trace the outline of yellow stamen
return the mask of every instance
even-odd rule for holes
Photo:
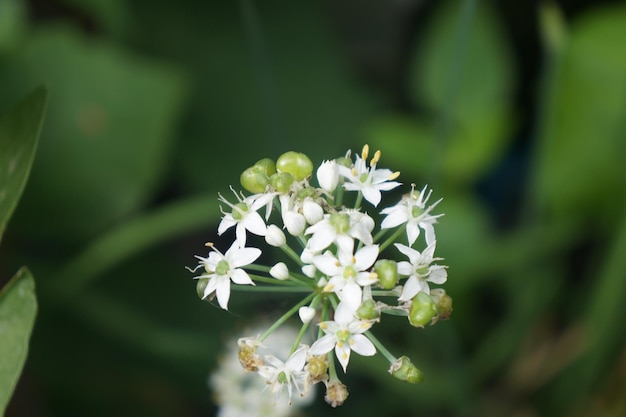
[[[214,247],[214,243],[210,242],[206,242],[205,245],[206,247],[210,247],[210,248]]]
[[[374,155],[370,163],[370,166],[375,166],[378,162],[380,159],[381,155],[381,151],[379,150],[377,150]]]
[[[332,292],[334,288],[334,285],[332,284],[328,284],[323,288],[323,292]]]
[[[368,144],[365,144],[363,147],[361,157],[362,155],[362,159],[367,159],[369,152],[369,148]]]
[[[399,177],[401,172],[397,171],[395,172],[388,177],[388,180],[393,180]]]

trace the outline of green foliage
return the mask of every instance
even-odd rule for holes
[[[3,415],[19,378],[27,356],[29,341],[37,310],[37,304],[34,289],[34,280],[31,274],[27,269],[23,267],[9,283],[0,290],[0,326],[2,337],[2,344],[0,344],[0,415]]]

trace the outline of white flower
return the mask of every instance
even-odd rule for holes
[[[394,244],[398,250],[409,258],[410,262],[402,261],[398,263],[398,273],[409,277],[405,284],[401,295],[398,301],[409,301],[418,293],[422,291],[429,295],[430,289],[428,282],[439,284],[445,283],[447,279],[447,274],[446,267],[441,265],[430,265],[433,261],[443,259],[433,257],[436,244],[436,241],[430,244],[422,253],[407,246],[398,243]]]
[[[318,253],[325,249],[334,243],[344,252],[352,253],[354,248],[354,238],[358,239],[366,245],[371,245],[373,240],[371,234],[374,223],[370,217],[363,213],[356,211],[347,210],[342,212],[324,215],[324,219],[306,229],[305,234],[312,234],[308,244],[308,249],[314,253]]]
[[[265,239],[268,244],[275,247],[279,247],[283,246],[286,242],[286,238],[284,232],[277,226],[272,224],[267,227],[267,232],[265,236]]]
[[[321,355],[335,349],[335,353],[345,372],[349,361],[351,350],[363,356],[372,356],[376,353],[376,349],[370,340],[362,334],[372,326],[372,322],[355,319],[353,312],[349,306],[342,302],[337,307],[335,314],[334,321],[326,321],[319,324],[320,328],[325,332],[325,335],[316,341],[309,350],[310,355]]]
[[[437,219],[444,214],[435,215],[431,215],[430,212],[442,199],[438,200],[426,209],[426,204],[432,192],[432,189],[426,195],[427,186],[425,186],[421,192],[417,193],[412,189],[411,193],[403,198],[397,205],[383,209],[380,214],[387,214],[381,225],[381,229],[393,228],[401,224],[406,223],[406,229],[409,246],[412,246],[420,233],[420,228],[424,230],[427,246],[435,241],[435,234],[433,224],[437,223]]]
[[[285,263],[281,262],[279,262],[273,266],[270,270],[269,272],[271,276],[279,280],[285,280],[289,278],[289,272],[288,268]]]
[[[230,281],[242,285],[255,285],[246,272],[239,267],[251,264],[261,255],[261,250],[257,248],[249,248],[241,247],[235,242],[224,255],[214,248],[207,258],[195,257],[201,261],[197,268],[201,266],[205,269],[206,273],[195,278],[200,279],[204,279],[208,277],[209,281],[204,291],[203,299],[215,291],[220,307],[227,310],[230,293]]]
[[[380,151],[377,151],[370,162],[370,166],[368,169],[366,161],[368,149],[367,145],[363,149],[362,158],[356,154],[356,161],[351,169],[344,166],[339,166],[339,174],[349,180],[343,185],[346,190],[355,191],[360,191],[366,200],[375,206],[379,204],[381,200],[381,191],[387,191],[393,189],[402,184],[398,182],[392,181],[399,176],[399,172],[393,172],[388,169],[376,169],[376,165],[380,157]]]
[[[293,236],[299,236],[303,233],[306,226],[306,220],[304,216],[296,210],[293,206],[293,201],[289,195],[281,195],[279,198],[281,205],[281,214],[284,225],[288,232]]]
[[[218,227],[218,235],[222,235],[225,231],[236,225],[236,242],[240,247],[244,247],[246,243],[246,230],[258,236],[265,236],[266,232],[266,228],[265,221],[257,212],[260,208],[268,205],[274,197],[273,194],[259,194],[243,198],[233,191],[240,202],[233,204],[220,195],[219,200],[228,205],[233,210],[229,213],[222,211],[224,215]]]
[[[349,306],[354,312],[358,308],[362,301],[362,286],[370,285],[377,281],[376,275],[365,270],[372,266],[378,257],[379,249],[378,245],[363,246],[355,254],[339,251],[338,257],[328,253],[314,257],[313,262],[316,267],[330,278],[323,290],[326,292],[335,292],[343,302]]]
[[[272,394],[279,395],[285,385],[287,386],[289,401],[290,403],[294,388],[300,396],[306,395],[310,387],[309,383],[308,372],[303,369],[306,362],[307,350],[307,346],[301,346],[284,363],[279,359],[271,355],[265,356],[264,359],[267,365],[259,367],[259,375],[265,379],[270,388]]]
[[[339,180],[339,171],[338,166],[335,160],[321,162],[321,163],[316,173],[319,184],[321,188],[327,192],[332,193],[336,188],[338,184]]]

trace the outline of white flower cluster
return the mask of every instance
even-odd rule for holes
[[[248,195],[234,191],[236,201],[232,202],[221,196],[223,217],[218,227],[219,236],[234,227],[235,240],[226,252],[222,253],[211,244],[208,258],[197,256],[199,263],[192,271],[202,268],[203,274],[196,276],[198,293],[202,299],[211,300],[215,297],[221,308],[227,309],[231,290],[246,286],[246,290],[304,293],[304,297],[282,316],[259,337],[242,338],[239,342],[239,359],[245,370],[258,373],[265,381],[271,392],[277,395],[286,390],[290,399],[292,394],[305,395],[312,384],[323,382],[327,388],[325,400],[333,406],[341,405],[347,397],[347,390],[337,377],[335,357],[346,373],[351,352],[370,357],[378,351],[391,362],[390,372],[394,377],[413,383],[421,382],[422,374],[407,357],[395,358],[371,332],[371,327],[380,322],[382,313],[407,316],[410,324],[418,328],[448,317],[452,310],[450,297],[440,288],[431,288],[432,284],[443,284],[447,279],[447,267],[438,263],[441,259],[434,256],[436,241],[434,226],[441,215],[431,213],[440,200],[427,206],[431,193],[426,186],[418,192],[414,187],[396,204],[379,211],[384,217],[377,228],[375,219],[362,208],[363,200],[376,209],[381,202],[383,192],[399,187],[399,173],[377,167],[381,154],[378,150],[368,162],[368,145],[352,161],[350,151],[344,157],[322,162],[315,172],[318,188],[310,182],[314,169],[312,162],[305,154],[288,151],[276,160],[262,159],[242,173],[240,180]],[[285,359],[256,353],[271,333],[297,313],[303,327],[293,342],[289,356]],[[270,267],[253,263],[263,254],[261,249],[247,246],[247,233],[263,237],[268,245],[282,250],[288,258]],[[302,343],[302,337],[313,322],[318,325],[317,338],[310,346]],[[421,253],[416,247],[421,234],[423,238]],[[399,253],[404,259],[398,262],[386,256],[396,257]]]

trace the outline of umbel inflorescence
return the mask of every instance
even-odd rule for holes
[[[236,239],[224,253],[210,243],[208,257],[195,256],[200,263],[191,271],[203,270],[196,278],[199,297],[209,301],[216,298],[220,308],[227,309],[232,289],[301,294],[301,299],[262,334],[238,339],[239,361],[246,371],[259,373],[273,394],[303,395],[315,384],[321,382],[326,385],[325,400],[334,407],[343,403],[348,395],[347,388],[338,379],[335,360],[346,373],[352,352],[364,356],[372,356],[379,352],[389,360],[391,376],[412,383],[420,383],[424,377],[405,355],[397,358],[372,334],[372,328],[381,323],[383,314],[406,316],[410,325],[420,327],[448,318],[452,310],[452,300],[443,289],[431,287],[447,282],[447,268],[435,254],[436,240],[435,225],[442,214],[431,213],[440,200],[427,206],[431,192],[425,187],[418,191],[412,183],[409,192],[393,205],[383,208],[377,216],[370,215],[381,203],[382,193],[401,186],[398,172],[379,168],[380,150],[369,160],[367,144],[359,155],[342,157],[322,162],[316,170],[308,156],[293,151],[284,153],[275,161],[268,158],[260,160],[241,174],[240,182],[249,195],[233,190],[234,198],[228,199],[220,195],[223,216],[218,227],[219,236],[234,227]],[[257,353],[269,335],[294,315],[300,316],[301,329],[292,344],[289,356],[283,358]],[[256,264],[263,250],[247,244],[247,233],[263,237],[267,245],[282,250],[286,259],[271,266]],[[311,327],[315,338],[310,346],[303,343],[303,337]],[[377,226],[375,217],[383,219]],[[314,171],[317,185],[312,180]]]

